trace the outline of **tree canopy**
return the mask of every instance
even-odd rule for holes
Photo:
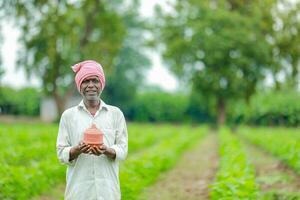
[[[173,12],[166,14],[158,11],[159,38],[158,42],[163,44],[163,56],[171,70],[180,77],[186,78],[192,85],[192,91],[204,95],[208,102],[213,102],[218,118],[219,123],[223,123],[225,120],[227,102],[233,99],[243,99],[248,100],[251,95],[255,92],[257,84],[265,79],[266,72],[272,71],[273,43],[269,41],[273,34],[273,29],[274,19],[272,16],[272,9],[276,2],[272,1],[196,1],[191,0],[187,1],[176,1],[173,6]]]
[[[80,61],[88,59],[93,59],[99,62],[103,65],[107,79],[113,82],[109,77],[114,77],[117,71],[122,79],[122,86],[136,87],[129,80],[141,80],[142,73],[141,72],[149,63],[145,55],[132,44],[133,32],[139,29],[143,29],[143,22],[138,19],[137,6],[137,0],[126,4],[126,1],[91,1],[85,0],[76,2],[66,1],[8,1],[2,3],[2,12],[7,12],[16,22],[17,26],[21,28],[22,34],[20,40],[24,47],[19,53],[18,62],[18,66],[23,67],[26,71],[29,77],[34,74],[42,80],[43,89],[46,94],[51,95],[55,98],[60,112],[63,112],[65,99],[73,93],[74,89],[73,79],[74,75],[70,66]],[[140,40],[135,40],[140,49],[144,47],[140,36]],[[118,85],[110,85],[110,92],[118,89]],[[138,58],[137,63],[127,56]],[[121,64],[123,69],[119,70]],[[126,62],[126,66],[122,65]]]

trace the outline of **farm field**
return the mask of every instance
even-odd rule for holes
[[[206,126],[175,125],[167,124],[145,124],[129,123],[128,127],[129,133],[129,154],[127,160],[121,164],[120,172],[122,199],[157,199],[152,191],[160,191],[159,194],[163,195],[163,199],[281,199],[300,199],[299,158],[300,154],[298,129],[276,128],[266,128],[240,127],[234,135],[230,130],[222,127],[217,135]],[[65,167],[59,163],[56,157],[55,146],[57,130],[57,124],[19,124],[0,124],[0,138],[2,142],[0,158],[1,162],[0,173],[0,199],[8,200],[15,199],[49,199],[63,199],[65,172]]]
[[[85,200],[93,200],[102,196],[121,196],[121,200],[300,200],[300,80],[300,0],[194,0],[186,1],[178,0],[160,1],[154,0],[94,1],[90,0],[72,1],[3,0],[0,7],[0,90],[0,200],[62,200],[69,195],[71,199],[87,196]],[[108,147],[115,148],[116,155],[108,149],[103,156],[101,149],[91,156],[84,145],[79,149],[88,154],[80,154],[73,148],[59,149],[60,160],[70,166],[64,165],[58,160],[56,145],[59,118],[64,129],[72,129],[73,135],[61,133],[59,138],[63,147],[69,141],[80,143],[80,137],[90,144],[104,140]],[[128,124],[128,156],[124,158],[124,144],[113,144],[124,139],[117,125],[124,127],[124,117]],[[87,135],[83,134],[85,128],[101,120],[104,135],[95,135],[93,129]],[[117,179],[120,179],[120,188],[115,188]],[[77,159],[67,162],[70,156]]]

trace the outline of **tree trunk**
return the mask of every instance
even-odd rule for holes
[[[226,110],[225,99],[221,97],[218,97],[217,102],[217,120],[218,126],[220,126],[224,125],[226,118]]]
[[[57,94],[55,94],[53,95],[54,99],[57,109],[58,113],[58,117],[60,117],[63,112],[64,111],[67,99],[63,98]]]
[[[53,93],[53,97],[57,108],[58,114],[57,116],[60,117],[62,113],[63,113],[66,108],[66,103],[72,95],[74,90],[74,87],[70,87],[70,89],[62,96],[59,95],[57,90],[54,90]]]

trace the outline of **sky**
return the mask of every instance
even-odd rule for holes
[[[17,52],[20,47],[17,41],[20,35],[20,33],[17,29],[13,28],[13,24],[10,22],[5,22],[5,26],[3,26],[1,31],[4,38],[3,44],[1,49],[2,61],[3,66],[5,73],[1,80],[1,84],[6,85],[12,86],[16,88],[20,88],[26,86],[33,86],[37,87],[42,86],[38,78],[34,77],[28,80],[25,75],[24,71],[22,69],[18,69],[16,65]],[[150,57],[152,64],[152,66],[145,77],[147,77],[145,83],[158,86],[167,91],[174,91],[178,88],[178,83],[175,77],[169,72],[167,68],[163,65],[162,60],[158,54],[153,51],[146,52]],[[140,11],[144,17],[151,17],[153,14],[153,9],[156,4],[160,4],[166,6],[166,1],[152,0],[141,0],[141,6]]]

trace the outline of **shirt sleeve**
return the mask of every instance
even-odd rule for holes
[[[124,160],[126,159],[128,151],[128,135],[126,123],[125,118],[122,112],[119,113],[121,113],[117,121],[117,125],[116,138],[115,143],[111,148],[115,150],[116,154],[116,158],[115,158],[117,161]]]
[[[70,165],[74,164],[75,159],[70,162],[69,160],[70,156],[70,149],[72,148],[70,140],[70,134],[67,127],[66,117],[68,117],[64,114],[63,114],[60,120],[58,133],[56,146],[57,150],[57,156],[60,162],[64,164]]]

